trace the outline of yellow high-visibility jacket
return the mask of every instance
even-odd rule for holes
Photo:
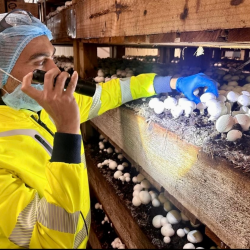
[[[37,113],[27,110],[16,110],[4,105],[0,107],[0,248],[86,248],[91,221],[89,192],[87,172],[82,141],[80,141],[82,162],[78,164],[72,164],[61,162],[50,162],[54,141],[53,134],[57,134],[55,125],[46,112],[42,110],[39,117]],[[105,83],[98,84],[95,94],[92,98],[86,96],[74,94],[80,110],[81,123],[134,99],[156,95],[153,82],[156,74],[144,74],[136,77],[121,79],[115,79]],[[46,124],[47,128],[42,124]]]

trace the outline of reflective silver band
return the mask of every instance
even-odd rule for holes
[[[122,97],[122,104],[126,103],[127,102],[132,101],[133,99],[131,92],[130,85],[131,78],[130,77],[128,78],[122,78],[118,79],[120,80],[120,85]]]
[[[30,240],[31,239],[34,227],[37,220],[36,218],[37,214],[37,209],[39,201],[39,197],[37,193],[36,194],[34,198],[23,211],[19,214],[16,225],[9,238],[10,241],[21,247],[29,248]]]
[[[18,129],[16,130],[12,130],[4,132],[0,132],[0,137],[15,136],[17,135],[18,136],[20,135],[29,136],[31,137],[41,145],[43,146],[43,147],[50,156],[51,156],[51,154],[49,150],[40,142],[34,137],[37,135],[39,135],[48,145],[51,149],[51,153],[52,151],[52,145],[40,134],[35,130],[29,129]]]
[[[44,226],[50,229],[62,232],[67,233],[75,234],[76,231],[79,218],[80,212],[78,211],[74,213],[70,213],[66,212],[66,210],[61,207],[48,203],[45,198],[42,198],[39,205],[38,209],[38,213],[37,220],[39,222]]]
[[[86,228],[84,224],[83,227],[77,234],[75,238],[74,249],[77,249],[80,245],[85,239],[88,235],[91,224],[91,212],[90,210],[86,218],[85,219],[86,224],[87,224],[88,231],[87,233]]]
[[[92,119],[93,118],[98,116],[98,113],[101,107],[101,99],[102,87],[100,85],[96,84],[96,89],[95,93],[93,97],[92,105],[89,112],[88,120]]]

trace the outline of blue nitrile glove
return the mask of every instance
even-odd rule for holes
[[[176,86],[176,90],[183,93],[188,99],[196,103],[197,105],[200,101],[200,99],[192,93],[198,88],[203,87],[207,87],[206,93],[209,92],[213,93],[214,95],[218,97],[218,91],[216,83],[216,81],[215,81],[204,74],[203,73],[200,73],[186,77],[181,77],[177,79]]]

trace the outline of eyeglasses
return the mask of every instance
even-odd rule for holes
[[[32,23],[32,19],[33,15],[29,12],[24,10],[19,9],[15,9],[13,10],[7,14],[6,15],[0,22],[0,32],[3,32],[5,29],[21,25],[29,25]]]

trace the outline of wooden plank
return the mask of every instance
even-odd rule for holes
[[[130,212],[121,201],[121,200],[116,194],[114,189],[104,178],[97,168],[93,163],[86,151],[86,160],[88,168],[88,172],[89,180],[90,187],[94,194],[102,205],[105,212],[112,222],[115,229],[118,234],[121,241],[125,244],[128,249],[155,249],[155,248],[144,233],[142,231],[138,225],[134,220]]]
[[[250,221],[250,176],[235,169],[225,160],[217,157],[213,159],[201,151],[201,148],[195,146],[180,139],[177,135],[154,123],[147,124],[144,118],[137,115],[133,111],[123,107],[119,107],[93,119],[92,122],[99,128],[121,148],[156,181],[160,184],[177,200],[189,211],[204,224],[208,226],[225,244],[232,248],[250,248],[250,231],[249,227]]]
[[[205,229],[205,234],[212,240],[213,240],[214,243],[221,249],[231,249],[226,245],[225,244],[225,243],[220,240],[207,226]]]
[[[88,242],[91,248],[94,249],[102,249],[99,239],[98,239],[94,230],[92,226],[91,225],[89,237],[89,242]]]
[[[177,0],[173,1],[165,0],[161,1],[129,0],[121,0],[117,1],[109,0],[87,0],[77,2],[77,34],[78,38],[106,37],[144,35],[151,34],[169,33],[175,31],[180,32],[210,30],[242,28],[250,28],[250,22],[249,15],[250,9],[250,0],[241,1],[229,0],[223,0],[219,1],[215,0]]]

